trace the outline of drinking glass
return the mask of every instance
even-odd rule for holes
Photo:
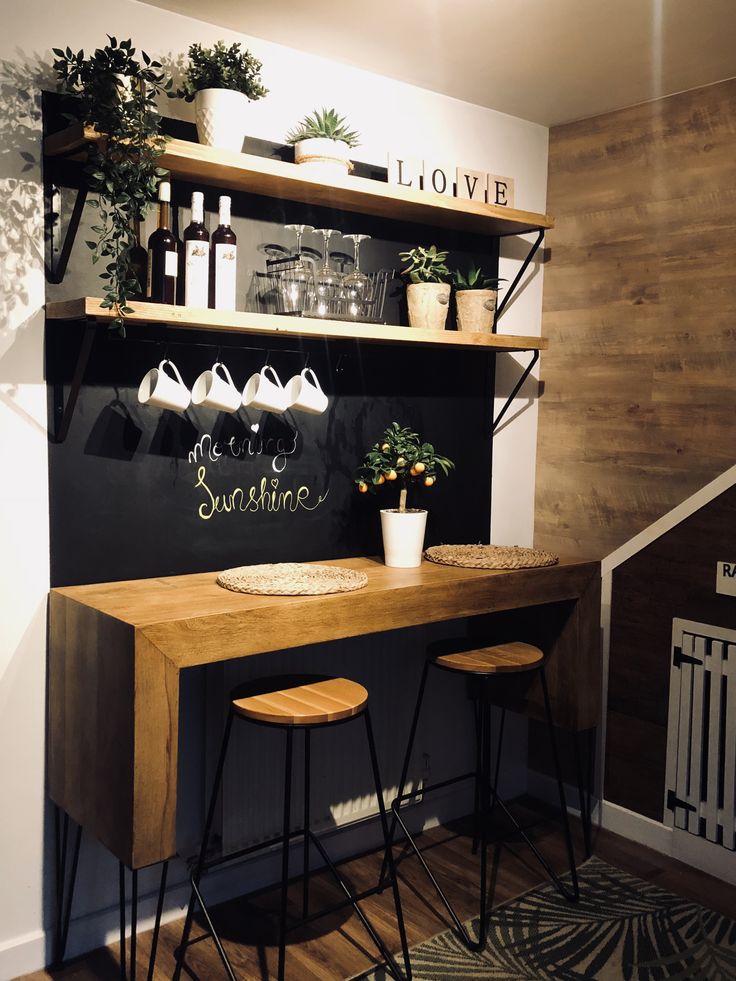
[[[313,291],[313,263],[304,259],[301,241],[304,232],[311,230],[311,226],[300,224],[290,224],[285,226],[286,229],[295,232],[296,238],[296,250],[291,263],[277,274],[284,312],[291,314],[302,314],[309,305]]]
[[[346,301],[347,313],[351,318],[358,319],[365,314],[367,307],[367,301],[370,290],[370,278],[360,270],[360,243],[365,240],[369,240],[371,236],[363,234],[347,234],[343,236],[353,241],[354,245],[354,270],[343,278],[343,289]]]
[[[325,317],[337,313],[342,287],[342,274],[331,268],[329,262],[329,239],[337,233],[335,229],[322,229],[314,229],[314,234],[322,234],[324,242],[323,264],[315,273],[314,279],[315,305],[314,311],[317,316]]]

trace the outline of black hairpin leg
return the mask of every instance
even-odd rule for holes
[[[207,850],[215,813],[233,722],[233,712],[229,711],[217,766],[197,864],[190,877],[192,888],[180,944],[176,953],[176,965],[172,981],[179,981],[183,966],[191,931],[195,905],[198,902],[204,914],[226,971],[231,981],[236,981],[231,965],[211,924],[198,887],[205,863]]]
[[[404,794],[410,761],[416,734],[426,684],[430,661],[426,660],[423,668],[406,750],[401,773],[397,798],[401,798]],[[388,866],[388,850],[393,844],[398,816],[392,806],[392,814],[386,854],[383,861],[379,882],[384,883]]]
[[[69,833],[69,815],[55,804],[55,868],[56,872],[55,907],[52,968],[62,967],[66,948],[81,844],[82,828],[77,825],[72,848],[71,869],[67,869]]]

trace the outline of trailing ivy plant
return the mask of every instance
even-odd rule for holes
[[[286,144],[294,144],[306,139],[323,138],[344,142],[349,148],[354,148],[360,144],[360,134],[349,129],[345,117],[339,115],[335,109],[327,109],[323,108],[305,116],[286,136]]]
[[[374,444],[366,454],[362,463],[358,468],[355,482],[360,493],[373,492],[386,484],[400,488],[398,510],[403,513],[407,510],[407,497],[409,488],[412,484],[430,487],[434,485],[440,472],[446,476],[455,465],[452,461],[436,452],[433,445],[423,441],[419,435],[408,427],[402,427],[396,422],[392,422],[385,430],[380,440]]]
[[[255,101],[267,95],[269,91],[261,83],[260,74],[263,64],[246,49],[241,49],[240,43],[236,42],[228,47],[222,40],[216,42],[212,48],[204,48],[200,43],[193,43],[188,50],[189,63],[186,69],[184,82],[174,95],[192,103],[197,92],[209,88],[233,90],[245,94],[250,101]]]
[[[90,228],[97,238],[86,242],[92,253],[92,263],[106,262],[100,278],[105,286],[102,307],[116,311],[116,325],[122,326],[124,316],[132,312],[128,299],[145,290],[145,284],[139,283],[131,265],[131,253],[136,244],[135,229],[156,196],[159,180],[167,172],[157,167],[157,161],[166,146],[161,130],[161,117],[156,106],[156,96],[169,91],[171,83],[160,64],[141,50],[139,62],[130,39],[119,41],[108,34],[109,44],[99,48],[88,58],[82,49],[75,54],[70,48],[54,48],[54,69],[64,91],[78,98],[76,115],[68,113],[66,117],[105,134],[104,140],[90,144],[85,170],[91,195],[86,204],[98,212],[98,221]]]

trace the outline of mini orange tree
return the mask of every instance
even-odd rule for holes
[[[407,494],[410,485],[420,483],[427,487],[433,486],[440,472],[446,476],[455,465],[451,460],[436,453],[432,444],[423,442],[417,433],[406,427],[400,427],[397,422],[392,422],[386,429],[381,439],[371,447],[358,469],[355,481],[361,493],[373,492],[383,484],[397,482],[400,488],[399,501],[399,512],[406,512]]]

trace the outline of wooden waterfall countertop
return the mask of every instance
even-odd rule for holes
[[[426,562],[416,569],[391,569],[379,559],[363,557],[324,561],[368,573],[368,586],[355,592],[314,596],[261,596],[232,592],[215,584],[217,572],[55,588],[50,598],[48,767],[50,797],[132,869],[170,857],[175,851],[179,671],[187,667],[415,625],[560,603],[565,615],[554,617],[544,650],[550,657],[548,681],[558,722],[574,731],[596,726],[600,710],[599,563],[567,559],[551,567],[516,570],[465,569]]]

